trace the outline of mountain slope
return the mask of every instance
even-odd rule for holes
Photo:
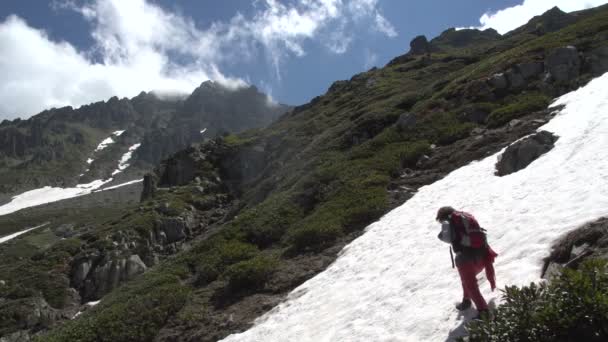
[[[570,230],[608,214],[608,194],[596,191],[608,183],[608,152],[604,147],[608,142],[608,95],[605,90],[608,85],[608,73],[582,88],[559,98],[552,106],[564,106],[550,122],[538,129],[550,131],[559,136],[555,147],[521,171],[502,177],[495,176],[495,164],[499,153],[456,170],[441,180],[421,189],[413,198],[368,227],[365,234],[346,247],[335,262],[325,271],[294,290],[285,301],[246,332],[229,337],[225,341],[442,341],[464,333],[463,326],[465,319],[452,307],[462,296],[457,272],[451,269],[447,247],[435,237],[440,229],[432,217],[439,206],[448,204],[473,213],[488,231],[490,244],[499,254],[495,265],[499,287],[506,285],[525,285],[540,279],[543,262],[553,241]],[[487,300],[499,305],[500,292],[491,293],[485,277],[481,276],[482,291]]]
[[[14,319],[1,321],[0,334],[8,336],[37,333],[55,328],[41,340],[103,340],[213,341],[250,327],[251,321],[279,303],[287,293],[331,264],[343,246],[362,234],[362,229],[415,194],[459,167],[497,152],[510,143],[534,131],[552,117],[546,108],[551,99],[583,84],[607,70],[605,59],[608,7],[573,14],[574,22],[548,33],[542,30],[502,36],[471,30],[455,34],[449,29],[436,40],[416,39],[409,53],[394,59],[386,67],[359,74],[349,80],[335,82],[327,93],[281,117],[269,127],[220,138],[182,150],[161,163],[144,181],[144,202],[103,216],[91,210],[84,214],[102,219],[74,223],[69,230],[61,227],[62,219],[0,245],[0,254],[9,261],[0,268],[0,279],[6,279],[0,316]],[[73,321],[60,325],[87,302],[102,299],[99,304]],[[45,314],[31,318],[32,306]],[[67,230],[70,239],[59,239]],[[551,14],[541,22],[552,23]],[[30,274],[40,281],[28,282]]]
[[[272,103],[254,87],[231,89],[207,80],[187,98],[160,98],[153,94],[142,93],[130,100],[114,98],[75,109],[68,107],[45,111],[27,120],[4,121],[0,126],[0,191],[5,196],[44,186],[71,187],[101,179],[106,180],[112,177],[124,182],[138,178],[162,159],[194,142],[199,142],[225,132],[238,132],[248,128],[264,127],[290,107]],[[132,151],[129,170],[126,163],[120,169],[119,162],[128,152],[131,147]]]

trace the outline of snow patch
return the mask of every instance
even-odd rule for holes
[[[247,331],[227,337],[225,341],[446,341],[461,332],[464,318],[453,308],[462,296],[458,273],[451,268],[447,246],[436,238],[440,228],[433,220],[437,208],[446,204],[473,213],[488,231],[490,244],[499,254],[495,264],[498,286],[513,285],[523,286],[539,279],[544,257],[549,254],[551,244],[560,236],[583,224],[608,214],[608,191],[601,191],[608,186],[608,73],[577,90],[559,98],[552,106],[565,105],[558,115],[541,128],[559,136],[554,148],[520,171],[503,177],[494,176],[497,154],[455,170],[443,179],[420,189],[414,197],[366,228],[366,232],[343,249],[339,257],[331,266],[290,293],[287,300],[256,321],[254,326]],[[491,292],[483,274],[479,285],[488,302],[500,303],[500,291]]]
[[[48,225],[48,221],[47,223],[26,229],[0,238],[0,244],[1,244],[15,238],[32,230],[34,230],[42,227]]]
[[[141,145],[141,143],[137,143],[137,144],[132,145],[128,150],[121,158],[119,162],[118,168],[114,171],[113,170],[112,176],[119,173],[123,171],[128,167],[131,165],[127,163],[132,157],[133,152],[137,150]]]
[[[92,182],[84,184],[79,184],[72,188],[62,188],[46,186],[45,187],[28,191],[13,197],[11,201],[4,205],[0,206],[0,216],[8,214],[26,208],[84,195],[91,193],[92,191],[113,180],[112,178],[105,180],[96,180]]]
[[[199,132],[202,134],[205,133],[207,130],[207,128],[205,128]]]
[[[91,164],[94,160],[95,159],[89,158],[87,160],[87,164]]]
[[[101,151],[111,144],[115,143],[114,139],[111,137],[118,137],[123,134],[126,130],[119,130],[112,133],[111,136],[103,140],[97,147],[94,151],[95,152]],[[93,160],[89,158],[89,160],[93,161]]]
[[[94,151],[95,153],[104,149],[115,142],[112,138],[113,137],[108,137],[101,142]]]
[[[144,180],[142,179],[137,179],[139,180],[135,180],[123,183],[105,188],[98,190],[94,191],[96,192],[101,191],[111,190],[126,186],[133,184],[142,182]]]

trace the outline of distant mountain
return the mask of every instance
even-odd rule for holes
[[[189,96],[182,98],[159,97],[152,93],[142,93],[131,99],[119,99],[114,97],[105,102],[98,102],[75,109],[68,107],[47,110],[27,120],[3,121],[0,125],[0,193],[11,194],[43,186],[70,186],[113,177],[124,181],[139,177],[162,159],[192,143],[199,142],[222,133],[238,132],[251,128],[265,127],[290,108],[285,105],[271,103],[267,96],[253,87],[229,89],[216,82],[206,81]],[[133,147],[128,169],[119,170],[119,161]],[[100,144],[107,139],[110,143],[102,149]],[[113,174],[117,169],[122,172]]]

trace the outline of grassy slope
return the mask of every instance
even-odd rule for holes
[[[482,50],[466,48],[412,58],[355,76],[349,82],[337,82],[328,92],[305,108],[294,111],[269,128],[227,137],[225,143],[238,151],[261,147],[265,150],[266,164],[242,188],[241,211],[216,234],[168,260],[106,297],[99,306],[45,337],[49,341],[138,340],[152,339],[168,321],[179,330],[196,329],[205,319],[206,307],[214,305],[214,299],[264,291],[265,282],[279,266],[296,253],[315,253],[332,244],[341,237],[364,227],[389,209],[386,187],[391,179],[404,167],[413,167],[419,156],[429,150],[431,144],[448,144],[467,135],[475,125],[457,120],[460,109],[473,104],[462,95],[471,83],[518,62],[534,59],[554,47],[573,44],[587,49],[604,41],[595,38],[607,34],[608,11],[603,10],[565,29],[539,38],[529,35],[510,37]],[[496,118],[506,113],[512,118],[545,103],[541,93],[533,92],[525,96],[507,96],[492,103]],[[411,109],[419,119],[415,131],[399,130],[393,124],[401,113]],[[531,107],[519,102],[532,102]],[[144,213],[137,212],[130,215],[140,216]]]

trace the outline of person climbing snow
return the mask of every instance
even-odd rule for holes
[[[484,269],[492,290],[496,288],[495,274],[493,266],[494,259],[497,255],[488,244],[485,229],[481,228],[473,215],[462,211],[457,211],[449,206],[439,208],[435,220],[441,223],[441,231],[438,236],[440,240],[451,244],[450,254],[454,251],[456,255],[455,262],[460,278],[463,290],[463,301],[455,306],[460,311],[469,309],[473,301],[478,312],[474,319],[481,319],[490,317],[487,304],[479,289],[476,276]],[[451,264],[454,268],[454,259]]]

